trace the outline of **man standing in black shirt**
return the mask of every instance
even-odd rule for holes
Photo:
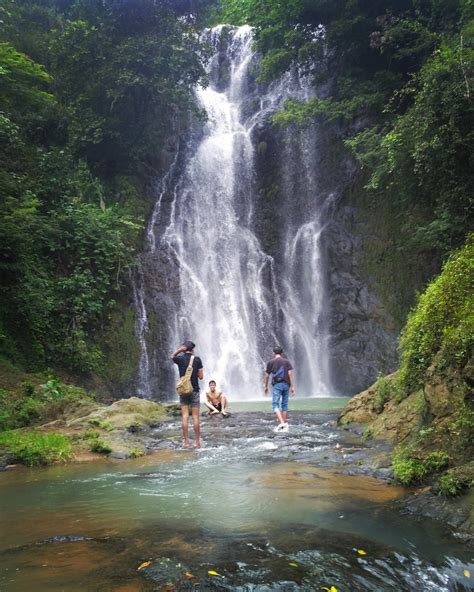
[[[178,365],[180,377],[184,376],[190,362],[192,356],[194,356],[192,366],[191,383],[194,391],[189,395],[179,395],[182,415],[182,421],[183,443],[184,448],[190,448],[189,433],[189,408],[191,408],[195,438],[195,448],[201,448],[199,417],[200,403],[200,389],[198,380],[203,380],[203,367],[201,359],[194,355],[195,344],[191,341],[186,340],[171,356],[173,362]]]
[[[273,349],[274,356],[272,360],[267,363],[264,379],[264,390],[266,395],[268,392],[268,383],[270,375],[272,376],[273,393],[272,400],[272,406],[278,422],[278,424],[274,431],[279,432],[284,432],[288,431],[288,425],[287,421],[288,415],[288,401],[290,393],[293,398],[295,393],[293,378],[293,369],[291,364],[286,357],[282,357],[283,349],[279,346],[275,346]],[[281,403],[281,411],[280,408],[280,401]]]

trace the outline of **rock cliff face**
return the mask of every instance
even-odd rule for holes
[[[351,190],[356,180],[356,169],[342,146],[342,130],[336,125],[323,127],[317,124],[303,130],[291,126],[284,129],[273,124],[272,115],[282,106],[286,96],[314,92],[293,71],[271,86],[257,83],[258,55],[250,56],[238,84],[240,122],[253,147],[251,160],[247,152],[236,156],[233,202],[236,219],[244,222],[259,242],[259,257],[271,257],[272,264],[263,266],[259,273],[260,287],[251,307],[258,309],[258,297],[266,301],[270,321],[264,322],[262,331],[256,327],[255,341],[259,349],[276,339],[293,344],[293,354],[301,376],[309,375],[314,361],[319,367],[311,394],[354,394],[371,384],[379,373],[393,371],[397,363],[397,330],[390,312],[369,284],[368,276],[360,269],[360,256],[365,238],[357,207],[351,201]],[[183,300],[182,265],[169,231],[173,209],[179,205],[179,195],[188,192],[190,159],[195,155],[206,132],[205,124],[195,120],[185,135],[171,143],[163,158],[169,162],[168,171],[157,190],[157,204],[147,231],[149,240],[135,279],[135,307],[137,311],[137,332],[141,348],[139,380],[136,391],[142,396],[163,400],[168,399],[173,391],[173,369],[168,360],[169,351],[176,346],[174,342],[185,326],[194,331],[193,319],[182,321],[186,313],[176,305]],[[226,90],[239,62],[236,58],[235,29],[223,27],[213,37],[216,51],[210,72],[213,88],[218,93]],[[323,99],[329,89],[321,88],[315,90]],[[302,317],[301,329],[291,315]],[[245,166],[251,161],[251,169],[239,175]],[[167,231],[168,236],[165,249],[161,239]],[[319,393],[314,384],[326,387]],[[291,300],[293,308],[291,314],[287,311]]]
[[[399,392],[397,387],[398,373],[385,377],[382,385],[379,381],[350,400],[339,418],[340,425],[357,424],[365,424],[366,433],[371,437],[384,439],[392,443],[412,447],[415,454],[424,454],[433,450],[441,450],[448,453],[453,466],[471,460],[473,450],[472,433],[474,417],[474,399],[472,395],[472,360],[462,369],[442,371],[434,365],[427,370],[423,387],[419,390],[406,395]]]
[[[272,124],[270,115],[255,132],[255,142],[257,146],[256,179],[258,190],[254,218],[256,231],[265,250],[274,257],[277,267],[282,264],[282,247],[289,231],[295,231],[317,208],[320,213],[320,251],[323,283],[320,287],[324,298],[324,311],[318,327],[328,335],[327,346],[329,373],[333,393],[350,395],[359,392],[375,381],[378,374],[392,372],[398,364],[397,342],[398,334],[394,319],[380,296],[369,287],[369,279],[359,265],[364,244],[366,228],[360,220],[358,208],[351,204],[350,191],[357,174],[355,166],[343,149],[340,130],[336,125],[323,128],[315,125],[308,130],[288,129],[283,131]],[[289,167],[294,183],[293,192],[287,193]]]
[[[328,277],[327,296],[330,309],[329,330],[331,336],[330,349],[333,384],[338,392],[353,394],[362,390],[375,381],[379,373],[385,374],[391,372],[397,367],[398,359],[397,347],[398,335],[394,320],[382,299],[368,284],[370,278],[363,274],[359,264],[363,244],[366,239],[363,225],[358,223],[359,210],[350,204],[347,199],[342,199],[330,213],[323,239],[327,256],[327,270]]]

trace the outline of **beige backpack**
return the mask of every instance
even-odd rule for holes
[[[191,378],[193,367],[194,356],[192,355],[190,359],[189,363],[184,375],[177,381],[176,387],[176,391],[178,395],[190,395],[193,391],[193,387],[191,382]]]

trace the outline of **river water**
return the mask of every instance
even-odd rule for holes
[[[426,591],[473,590],[473,552],[437,523],[401,515],[395,504],[407,492],[382,480],[351,473],[365,453],[362,443],[345,432],[336,431],[333,411],[312,410],[292,411],[290,430],[286,435],[273,433],[274,417],[267,411],[234,411],[229,419],[202,418],[204,448],[200,451],[179,450],[180,418],[157,427],[149,442],[155,442],[153,453],[144,458],[126,461],[107,460],[39,469],[27,469],[0,473],[0,589],[5,592],[169,590],[310,591],[334,587],[340,592],[421,590]]]

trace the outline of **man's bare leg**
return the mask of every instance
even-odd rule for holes
[[[279,425],[283,424],[284,422],[284,420],[282,414],[279,409],[276,409],[274,412],[279,423]],[[283,413],[285,413],[284,411]]]
[[[221,395],[220,399],[221,407],[221,412],[223,416],[226,416],[227,414],[227,409],[228,401],[225,395]]]
[[[195,443],[194,447],[197,448],[201,448],[200,432],[199,417],[199,408],[192,408],[192,414],[193,424],[195,439]]]
[[[206,400],[204,403],[209,410],[211,415],[214,415],[219,413],[215,407],[208,402]]]
[[[182,422],[183,442],[183,448],[190,448],[189,433],[189,405],[181,405],[182,418]]]
[[[282,415],[283,422],[286,423],[287,423],[288,413],[287,411],[282,411],[281,415]]]

